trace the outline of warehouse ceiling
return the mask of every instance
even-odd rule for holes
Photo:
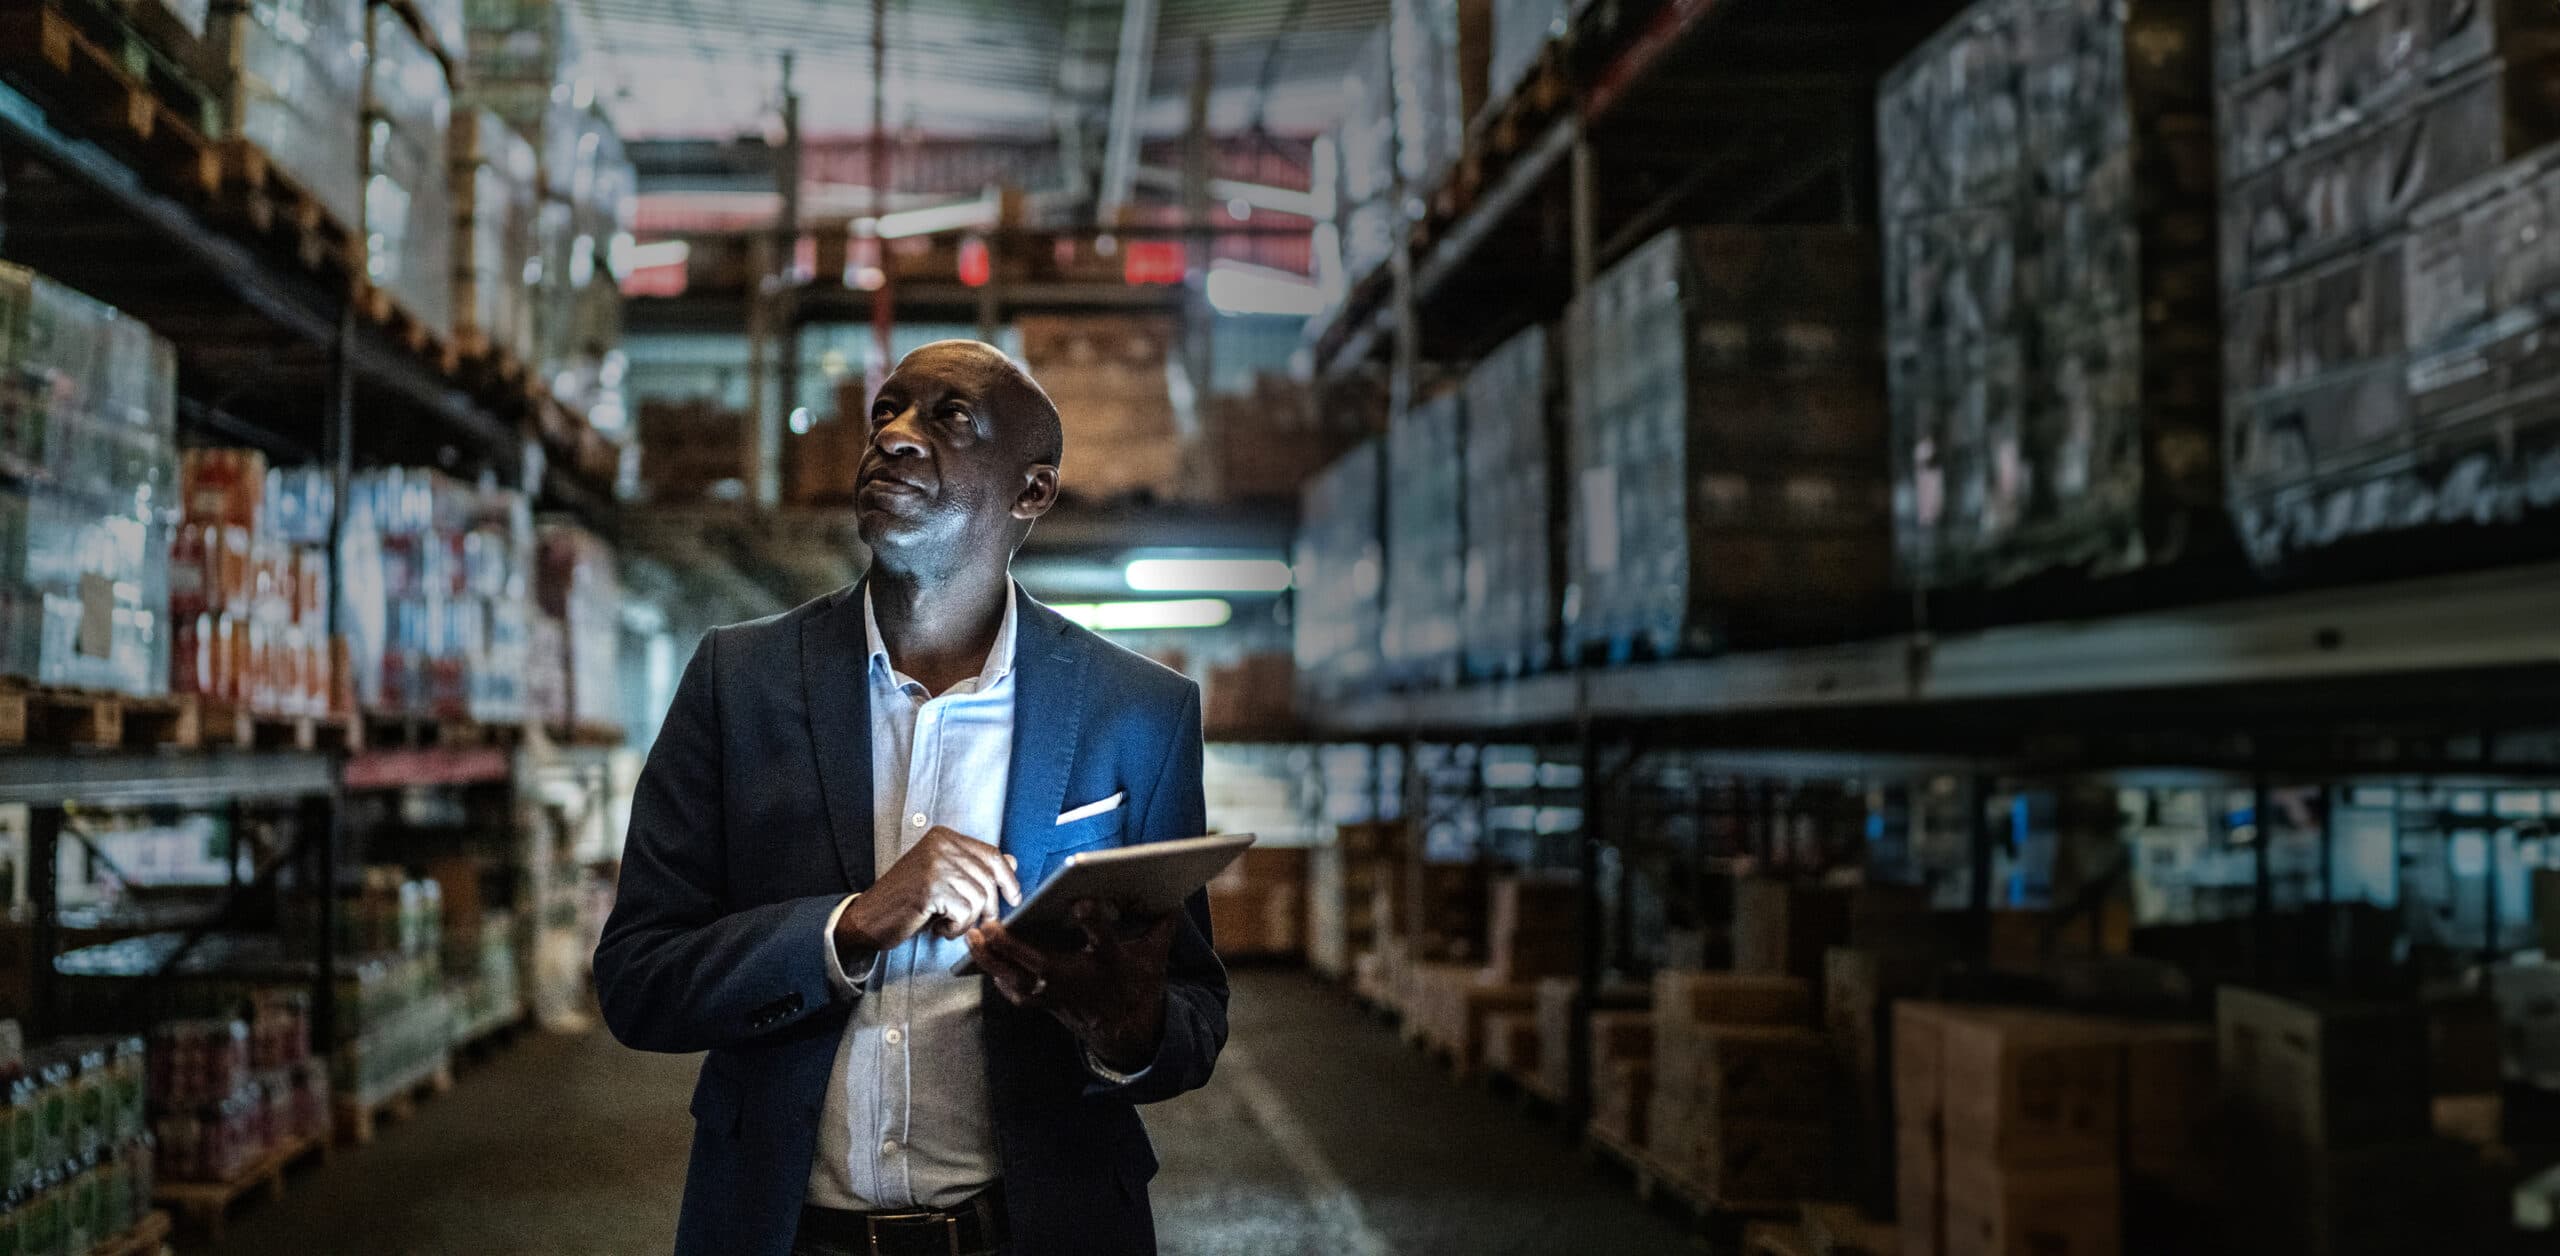
[[[886,114],[893,131],[941,136],[1050,137],[1098,151],[1107,122],[1124,15],[1152,25],[1138,125],[1142,137],[1180,134],[1206,42],[1210,80],[1210,129],[1218,134],[1264,129],[1280,135],[1310,136],[1336,120],[1341,79],[1361,43],[1385,20],[1385,0],[1051,0],[1033,4],[990,0],[887,0]],[[777,115],[784,53],[792,54],[805,134],[817,138],[865,133],[871,126],[872,3],[867,0],[579,0],[593,50],[600,61],[599,90],[625,136],[715,138],[769,132]]]

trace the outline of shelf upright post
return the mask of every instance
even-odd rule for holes
[[[2269,977],[2268,966],[2273,962],[2273,911],[2270,850],[2275,828],[2271,805],[2271,787],[2266,769],[2261,765],[2253,772],[2251,789],[2253,830],[2253,889],[2252,910],[2254,945],[2260,977]]]
[[[1978,770],[1972,777],[1969,792],[1970,807],[1969,894],[1970,937],[1974,960],[1988,959],[1991,939],[1991,924],[1994,827],[1989,811],[1995,783],[1989,773]]]
[[[313,1049],[322,1053],[332,1050],[336,1041],[337,873],[346,815],[345,755],[334,756],[328,794],[303,800],[297,816],[304,829],[297,837],[312,854],[310,891],[315,894],[314,985],[311,998]],[[330,559],[327,621],[333,641],[345,632],[343,540],[352,481],[353,399],[352,340],[356,333],[354,304],[342,302],[331,356],[324,449],[332,487],[328,537]],[[360,711],[348,710],[351,745],[363,725]],[[333,690],[353,698],[353,686],[333,680]]]
[[[30,1038],[49,1036],[59,1031],[55,1002],[58,987],[54,965],[59,929],[59,848],[64,816],[62,804],[30,807],[27,834],[26,873],[33,919],[30,940],[32,953],[30,1003],[31,1015]]]

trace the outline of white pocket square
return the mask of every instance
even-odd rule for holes
[[[1124,803],[1126,795],[1124,790],[1101,800],[1081,806],[1060,814],[1055,821],[1055,825],[1063,825],[1106,813],[1118,808]]]

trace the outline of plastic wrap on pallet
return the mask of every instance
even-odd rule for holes
[[[146,695],[164,692],[169,671],[168,530],[176,509],[175,356],[172,347],[130,316],[18,267],[0,265],[0,672],[45,683]]]
[[[570,711],[574,722],[584,724],[617,724],[622,720],[618,695],[619,588],[610,545],[584,528],[565,522],[546,522],[538,529],[539,551],[537,602],[542,612],[560,620],[566,645]]]
[[[1385,263],[1394,247],[1396,238],[1394,104],[1388,94],[1390,70],[1387,30],[1381,29],[1362,47],[1343,83],[1343,111],[1333,147],[1338,165],[1336,185],[1341,205],[1337,214],[1345,274],[1354,283]]]
[[[457,112],[452,124],[452,183],[455,207],[454,309],[456,330],[527,361],[533,352],[532,295],[525,279],[537,238],[539,165],[532,145],[495,114],[484,109]]]
[[[1378,674],[1385,550],[1381,529],[1382,445],[1374,439],[1359,445],[1309,481],[1301,496],[1300,522],[1293,561],[1297,589],[1293,649],[1300,685],[1308,696],[1320,699],[1344,696],[1372,682]]]
[[[184,516],[173,537],[169,557],[174,648],[170,687],[264,713],[299,716],[326,714],[334,692],[327,605],[330,576],[324,513],[317,540],[308,540],[312,469],[270,471],[255,450],[207,448],[186,451],[180,476]]]
[[[1417,402],[1390,423],[1386,439],[1386,475],[1394,491],[1386,495],[1387,566],[1379,653],[1386,676],[1398,682],[1436,684],[1455,680],[1461,661],[1459,618],[1464,606],[1465,528],[1463,518],[1466,466],[1463,457],[1465,418],[1463,396],[1449,388]]]
[[[1428,196],[1463,154],[1467,123],[1484,96],[1485,0],[1392,0],[1388,26],[1396,166],[1409,197]]]
[[[569,0],[465,0],[470,72],[464,105],[491,109],[534,143],[541,159],[545,194],[567,199],[575,193],[580,121],[598,99],[596,68],[584,51],[586,43],[577,6]]]
[[[1464,511],[1466,546],[1461,624],[1466,670],[1473,676],[1509,676],[1546,668],[1552,659],[1556,618],[1555,585],[1551,577],[1552,475],[1549,461],[1551,346],[1545,327],[1534,326],[1501,345],[1472,369],[1465,385],[1466,426]]]
[[[2208,50],[2202,6],[2177,0],[2098,5],[1983,0],[1894,69],[1879,88],[1897,568],[1906,584],[1999,586],[2063,568],[2105,574],[2171,560],[2219,518],[2217,297],[2212,222],[2214,175]]]
[[[362,222],[364,151],[362,131],[350,121],[361,114],[367,56],[367,0],[250,0],[227,21],[215,23],[217,50],[224,63],[236,68],[228,124],[233,133],[256,144],[268,158],[320,201],[338,222],[352,230]]]
[[[1571,535],[1564,606],[1566,655],[1661,656],[1846,634],[1872,627],[1884,592],[1885,471],[1872,235],[1842,228],[1679,229],[1655,238],[1605,273],[1571,312],[1570,369],[1577,382],[1568,428]]]
[[[2560,67],[2560,10],[2519,0],[2457,6],[2402,0],[2302,13],[2253,1],[2222,6],[2223,264],[2227,303],[2229,513],[2253,561],[2271,567],[2360,536],[2447,524],[2511,522],[2532,506],[2547,444],[2525,430],[2490,432],[2518,412],[2497,400],[2534,377],[2456,340],[2477,288],[2461,280],[2459,230],[2434,217],[2424,238],[2415,232],[2421,206],[2460,203],[2498,179],[2502,164],[2560,136],[2560,113],[2546,87]],[[2530,246],[2510,240],[2501,250],[2529,260]],[[2508,345],[2540,343],[2531,329]]]
[[[522,720],[529,623],[524,617],[531,563],[529,510],[521,493],[476,488],[435,471],[397,468],[364,473],[351,484],[340,556],[346,572],[340,586],[341,614],[358,702],[370,711],[388,715],[501,723]]]
[[[1492,101],[1503,101],[1521,88],[1544,54],[1549,43],[1569,35],[1572,21],[1588,0],[1492,0],[1487,94]]]
[[[373,10],[365,118],[367,161],[363,218],[368,276],[426,326],[442,334],[451,328],[453,236],[449,141],[451,90],[443,65],[392,10]]]

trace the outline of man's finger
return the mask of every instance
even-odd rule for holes
[[[988,925],[981,930],[981,937],[988,952],[998,957],[1000,961],[1021,969],[1035,979],[1044,976],[1049,965],[1049,957],[1038,948],[1022,940],[1000,925]]]
[[[1021,899],[1021,889],[1012,865],[1012,857],[990,848],[969,849],[972,876],[987,887],[991,909],[1002,903],[1018,903]]]

